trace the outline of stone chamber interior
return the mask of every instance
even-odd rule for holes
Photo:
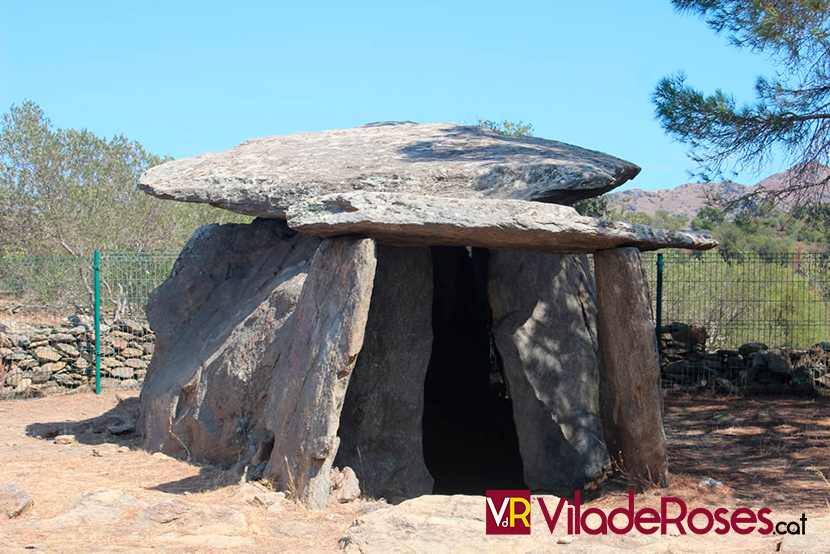
[[[435,481],[433,493],[438,494],[484,494],[487,489],[526,489],[522,474],[522,464],[511,404],[498,355],[490,331],[492,320],[486,289],[489,252],[485,249],[457,247],[432,247],[434,289],[432,322],[434,335],[432,351],[424,388],[423,442],[425,462]]]

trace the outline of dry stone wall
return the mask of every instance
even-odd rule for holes
[[[36,325],[8,319],[0,321],[0,398],[20,396],[34,396],[95,384],[95,341],[93,317],[86,315],[72,315],[52,325]],[[137,388],[141,385],[155,348],[155,335],[146,323],[124,319],[111,325],[101,323],[101,387]]]
[[[746,343],[735,349],[706,350],[708,335],[706,327],[675,322],[660,328],[662,388],[670,390],[685,391],[697,389],[711,389],[719,392],[730,393],[741,391],[766,392],[827,391],[830,387],[830,342],[819,342],[808,348],[783,347],[770,349],[765,343]]]

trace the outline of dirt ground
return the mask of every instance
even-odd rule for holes
[[[830,479],[830,398],[784,398],[778,397],[756,398],[706,398],[694,396],[666,398],[665,407],[665,425],[669,448],[669,461],[671,472],[699,480],[707,477],[723,482],[736,503],[759,503],[776,511],[808,510],[817,512],[830,510],[830,485],[822,476]]]
[[[239,487],[223,472],[211,467],[202,467],[160,455],[153,456],[136,448],[135,439],[120,440],[109,433],[79,433],[75,444],[60,445],[50,438],[36,438],[68,432],[78,432],[77,423],[99,421],[104,425],[117,419],[128,420],[135,419],[138,391],[105,392],[98,396],[91,393],[74,394],[21,401],[0,402],[0,483],[14,481],[35,499],[34,506],[15,519],[0,522],[0,552],[21,550],[27,545],[39,545],[40,550],[54,552],[133,552],[158,549],[191,552],[212,551],[208,545],[175,540],[187,534],[158,538],[158,529],[137,527],[125,533],[118,520],[100,522],[92,521],[70,529],[54,529],[49,525],[27,527],[21,524],[52,518],[61,514],[61,507],[80,493],[101,488],[124,492],[151,504],[178,497],[188,502],[232,507],[243,512],[248,522],[247,529],[238,529],[235,534],[252,539],[253,545],[241,545],[232,551],[293,552],[336,551],[340,535],[366,507],[361,503],[335,504],[326,512],[310,512],[290,502],[284,502],[284,511],[277,515],[233,498]],[[127,510],[124,519],[134,514]]]
[[[106,431],[106,425],[136,418],[137,392],[100,394],[83,393],[22,401],[0,402],[0,483],[14,481],[35,499],[33,507],[15,519],[0,519],[0,552],[22,551],[28,545],[47,552],[131,552],[144,551],[207,552],[219,547],[218,536],[234,552],[337,552],[338,542],[356,518],[376,510],[381,502],[366,500],[344,504],[332,503],[326,511],[312,513],[287,500],[271,512],[240,497],[240,488],[222,471],[140,451],[132,434],[122,440]],[[665,402],[672,485],[668,491],[651,491],[636,497],[636,507],[659,507],[660,496],[678,496],[691,507],[771,507],[774,521],[804,512],[809,521],[830,516],[830,486],[820,474],[830,477],[830,399],[668,397]],[[145,506],[173,499],[236,510],[245,515],[247,528],[159,531],[158,526],[129,524]],[[56,527],[65,505],[82,492],[104,488],[135,496],[143,506],[127,506],[120,516],[76,521],[71,527]],[[621,490],[590,502],[596,507],[609,508],[626,504]],[[776,551],[780,544],[774,538],[751,547],[766,552]],[[69,432],[78,438],[73,444],[56,444],[52,436]],[[723,486],[700,486],[705,477],[722,482]]]

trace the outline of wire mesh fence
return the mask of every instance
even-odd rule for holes
[[[658,329],[661,358],[661,384],[664,389],[684,391],[702,390],[787,392],[792,391],[830,391],[830,254],[725,254],[718,252],[677,251],[663,252],[662,296],[656,295],[658,253],[643,253],[655,310],[660,302],[663,327]],[[140,388],[154,350],[155,340],[143,310],[151,291],[168,276],[178,254],[166,252],[102,252],[97,267],[92,257],[0,258],[0,398],[34,396],[82,387]],[[96,299],[100,316],[97,342],[95,319]]]
[[[100,311],[99,340],[100,389],[123,388],[131,389],[140,388],[155,347],[155,336],[147,323],[144,308],[150,294],[169,274],[177,254],[164,252],[103,252],[100,258]]]
[[[830,350],[830,276],[830,254],[791,253],[777,254],[670,251],[663,254],[662,326],[658,331],[661,354],[661,382],[664,389],[767,392],[826,391],[830,388],[827,359]],[[657,253],[643,254],[656,309]]]
[[[130,389],[140,387],[154,348],[154,337],[146,321],[144,306],[151,291],[167,277],[177,256],[173,253],[145,252],[104,252],[100,257],[96,286],[96,266],[93,257],[0,258],[0,398],[31,397],[85,387]],[[96,303],[100,312],[97,343],[95,319]],[[96,357],[96,344],[100,355]]]

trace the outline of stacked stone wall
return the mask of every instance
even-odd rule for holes
[[[35,396],[93,385],[95,381],[95,336],[93,318],[87,315],[73,315],[49,325],[36,325],[8,319],[0,320],[0,398],[20,396]],[[140,388],[155,347],[155,336],[146,323],[124,319],[110,325],[101,323],[101,387]]]
[[[830,342],[819,342],[807,348],[789,347],[770,348],[762,342],[744,344],[736,349],[719,349],[712,352],[705,347],[708,335],[705,327],[675,322],[660,328],[659,334],[661,349],[661,379],[663,389],[682,391],[702,389],[709,389],[728,393],[741,391],[762,392],[791,392],[830,391]]]

